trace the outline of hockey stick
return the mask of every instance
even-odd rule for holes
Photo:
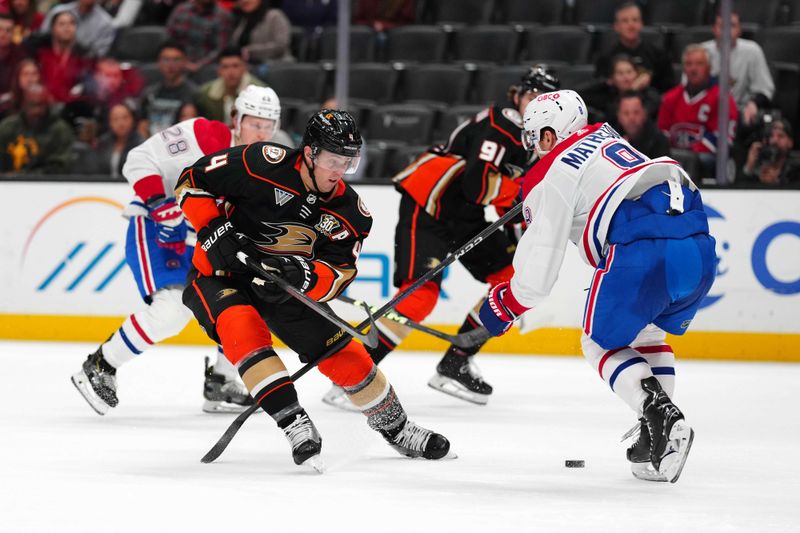
[[[460,348],[470,348],[487,340],[490,336],[487,329],[480,327],[473,330],[453,335],[431,328],[410,319],[400,314],[392,309],[383,316],[387,319],[402,325],[422,332],[438,338],[447,341]],[[374,313],[378,308],[370,305],[363,301],[351,298],[345,295],[341,295],[337,298],[346,303],[365,308]]]
[[[382,306],[368,318],[370,322],[383,316],[402,300],[443,271],[446,267],[481,243],[488,236],[519,214],[522,209],[522,202],[513,207],[497,220],[449,255],[439,264],[419,278],[408,287]],[[256,403],[239,415],[210,450],[200,461],[204,463],[211,463],[222,454],[243,424],[260,406]],[[345,335],[327,351],[315,360],[306,364],[291,375],[290,380],[294,382],[321,362],[341,350],[351,339]],[[369,325],[367,320],[357,326],[358,331]],[[373,326],[372,331],[378,331]]]
[[[375,348],[378,343],[378,332],[374,322],[374,318],[370,313],[366,305],[360,305],[367,313],[369,318],[366,324],[370,325],[370,331],[366,334],[361,333],[362,325],[358,330],[316,301],[312,299],[283,278],[266,270],[262,264],[241,251],[237,253],[237,258],[255,273],[264,278],[268,281],[277,285],[291,296],[352,336],[371,348]]]

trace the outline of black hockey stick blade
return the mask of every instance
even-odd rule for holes
[[[207,464],[216,460],[224,451],[247,419],[259,408],[259,404],[254,404],[245,411],[240,413],[210,450],[201,458],[201,462]]]
[[[365,334],[355,328],[322,305],[308,296],[278,275],[273,274],[267,270],[257,261],[241,251],[237,253],[237,258],[256,274],[268,281],[277,285],[291,296],[352,336],[371,348],[375,348],[378,343],[378,334],[374,324],[374,318],[367,309],[369,324],[373,325],[369,333]]]

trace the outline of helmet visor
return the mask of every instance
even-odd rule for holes
[[[353,174],[357,171],[360,161],[360,156],[350,157],[333,153],[323,149],[314,158],[315,165],[329,171],[344,174]]]
[[[539,140],[539,136],[538,132],[532,131],[526,129],[522,131],[521,138],[522,144],[525,150],[530,151],[534,151],[535,147]]]

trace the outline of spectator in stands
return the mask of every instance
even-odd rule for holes
[[[88,153],[89,157],[82,158],[76,165],[76,170],[82,173],[91,174],[106,174],[117,180],[124,181],[121,171],[129,151],[144,141],[135,129],[136,123],[136,114],[131,103],[124,102],[113,105],[108,114],[107,132],[100,136],[96,145]]]
[[[292,25],[302,27],[307,31],[312,31],[323,27],[336,25],[338,18],[338,0],[291,0],[287,2],[283,2],[281,7]],[[359,6],[364,2],[361,0],[357,3]],[[361,23],[354,20],[355,25]]]
[[[100,0],[100,5],[112,18],[112,24],[115,29],[127,28],[134,26],[143,4],[143,0]]]
[[[9,14],[0,13],[0,111],[12,101],[12,95],[11,90],[14,83],[14,74],[18,65],[26,56],[26,51],[19,45],[13,42],[13,22]]]
[[[741,27],[739,15],[734,12],[731,16],[731,31],[730,76],[732,92],[741,116],[742,124],[751,125],[755,122],[759,111],[768,108],[775,89],[774,83],[763,51],[757,42],[741,38]],[[720,53],[719,46],[722,30],[721,16],[717,14],[713,28],[714,39],[701,43],[709,52],[711,60],[711,75],[718,76],[720,67]]]
[[[193,118],[200,117],[201,114],[197,106],[194,102],[189,101],[182,104],[178,109],[174,118],[173,123],[178,123]]]
[[[52,26],[54,17],[65,11],[73,13],[76,18],[77,26],[77,42],[86,49],[90,57],[102,57],[107,55],[115,37],[116,31],[112,24],[111,16],[97,4],[95,0],[75,0],[75,1],[55,6],[48,14],[42,27],[42,31],[49,31]]]
[[[604,79],[609,77],[611,73],[611,62],[614,57],[621,54],[626,54],[632,58],[637,69],[638,74],[634,82],[633,88],[639,90],[649,87],[653,87],[663,93],[671,88],[676,84],[668,52],[641,39],[641,31],[643,26],[641,8],[634,2],[624,2],[615,11],[613,28],[619,38],[608,50],[604,51],[598,56],[595,66],[595,77]]]
[[[666,156],[670,154],[669,142],[665,135],[660,131],[653,120],[649,117],[640,92],[636,91],[628,91],[621,94],[617,103],[616,120],[625,139],[629,141],[632,146],[644,154],[651,158]]]
[[[641,94],[641,99],[644,104],[648,116],[655,120],[660,102],[660,94],[653,87],[646,87],[642,89],[638,89],[635,84],[638,74],[634,63],[631,57],[626,55],[618,55],[611,61],[611,74],[607,80],[594,82],[580,92],[589,108],[590,122],[608,121],[616,127],[616,106],[621,94],[628,91],[638,90]]]
[[[668,137],[673,148],[689,149],[698,153],[703,172],[703,177],[709,177],[713,175],[718,134],[718,107],[720,95],[717,80],[711,76],[710,58],[707,49],[700,44],[686,46],[683,55],[683,69],[686,83],[675,87],[664,95],[658,117],[658,126]],[[728,93],[730,127],[726,136],[730,145],[733,140],[738,114],[733,96]]]
[[[101,132],[105,131],[105,127],[108,122],[108,113],[111,107],[129,99],[138,98],[144,86],[144,79],[135,67],[128,64],[121,64],[118,60],[108,57],[97,61],[94,71],[84,84],[81,102],[83,104],[81,109],[73,109],[76,114],[95,121]],[[78,104],[74,104],[72,108],[77,108]]]
[[[51,110],[50,97],[46,88],[37,84],[27,89],[23,95],[21,112],[12,115],[0,122],[0,172],[9,173],[67,173],[70,169],[73,135],[70,127]]]
[[[291,27],[289,20],[281,9],[273,7],[275,0],[238,0],[236,12],[236,25],[231,40],[231,45],[239,47],[245,60],[252,64],[256,64],[271,60],[288,60],[292,59],[290,51]]]
[[[77,41],[76,33],[77,29],[77,17],[71,10],[62,10],[51,17],[51,33],[31,40],[32,55],[39,64],[43,84],[47,87],[48,91],[57,102],[65,103],[76,100],[79,95],[79,85],[88,75],[92,69],[92,61],[87,57],[84,49]]]
[[[800,184],[800,162],[789,157],[794,144],[791,124],[785,119],[777,119],[767,126],[763,139],[752,143],[749,148],[746,162],[743,168],[739,183],[759,183],[764,185],[777,186],[789,184]]]
[[[232,126],[231,112],[235,98],[242,89],[249,85],[264,86],[264,83],[249,72],[247,63],[241,55],[241,50],[234,47],[227,47],[220,53],[218,61],[218,77],[206,83],[201,87],[197,100],[198,108],[202,116],[208,119],[224,122],[228,126]]]
[[[360,0],[356,5],[353,17],[354,24],[359,24],[370,25],[377,31],[381,32],[401,25],[410,24],[414,24],[416,20],[416,4],[415,0]]]
[[[161,80],[146,87],[141,97],[141,109],[142,115],[139,125],[139,132],[145,139],[171,125],[178,110],[185,102],[194,101],[199,88],[186,77],[186,66],[187,58],[184,48],[176,43],[169,41],[160,46],[158,56],[158,68],[161,76]]]
[[[195,72],[202,67],[216,60],[219,53],[227,44],[231,34],[233,21],[232,15],[217,5],[215,0],[188,0],[175,8],[172,12],[167,23],[167,32],[170,39],[186,48],[188,59],[187,67],[190,72]]]
[[[10,90],[7,94],[0,95],[0,119],[4,118],[9,115],[21,111],[22,96],[26,90],[35,84],[41,84],[41,77],[39,68],[35,61],[29,57],[19,62],[13,74]]]
[[[29,36],[39,30],[44,20],[44,15],[38,11],[36,2],[33,0],[10,0],[9,5],[9,14],[13,20],[13,30],[12,39],[14,43],[20,44]]]

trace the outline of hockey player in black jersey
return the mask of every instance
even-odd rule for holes
[[[518,179],[529,162],[528,155],[521,143],[522,115],[527,104],[539,94],[557,90],[560,82],[548,65],[535,65],[509,90],[508,103],[491,105],[460,125],[452,132],[446,145],[432,147],[393,178],[402,196],[395,236],[394,284],[402,291],[428,270],[443,260],[449,251],[462,244],[489,225],[484,216],[485,207],[491,205],[503,212],[517,203],[521,185]],[[483,347],[481,343],[467,349],[450,346],[436,368],[436,373],[428,383],[432,388],[478,404],[486,404],[493,388],[484,381],[473,362],[473,356]],[[459,260],[475,279],[494,285],[511,278],[515,243],[504,233],[496,232]],[[420,323],[431,313],[438,300],[442,278],[440,276],[425,284],[396,306],[396,312]],[[373,360],[379,364],[410,332],[409,327],[382,319],[379,323],[379,347],[369,350]],[[322,398],[327,403],[348,409],[347,401],[341,390],[335,387]],[[477,313],[482,300],[468,314],[458,333],[470,331],[480,326]]]
[[[322,303],[337,297],[354,278],[359,251],[372,226],[371,215],[355,191],[343,181],[343,175],[356,171],[362,140],[352,117],[343,111],[321,110],[309,120],[300,149],[292,150],[272,143],[259,143],[227,149],[204,157],[183,172],[175,191],[185,215],[198,230],[198,244],[183,299],[211,338],[222,345],[225,354],[236,366],[253,399],[277,422],[290,442],[296,465],[317,457],[321,449],[321,436],[298,401],[297,393],[284,364],[272,347],[272,333],[303,357],[316,358],[343,337],[344,332],[271,283],[257,277],[236,258],[241,250],[314,300]],[[318,366],[320,371],[344,389],[351,402],[366,415],[369,426],[379,432],[397,451],[407,456],[440,459],[448,453],[449,443],[445,437],[410,422],[391,385],[361,344],[352,340]]]

